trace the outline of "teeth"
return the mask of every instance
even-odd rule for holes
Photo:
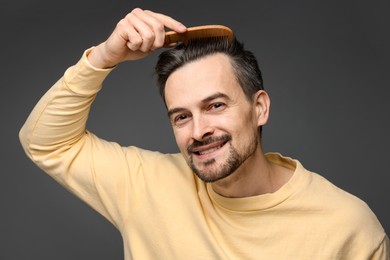
[[[215,151],[219,149],[220,148],[222,147],[220,146],[213,148],[208,150],[199,152],[200,155],[202,155],[210,153]]]

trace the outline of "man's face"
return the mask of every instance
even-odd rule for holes
[[[235,77],[228,56],[221,54],[215,54],[187,64],[172,73],[166,82],[165,95],[169,118],[172,124],[176,141],[181,152],[194,172],[205,182],[213,182],[228,176],[236,170],[251,157],[259,147],[258,124],[257,116],[258,114],[256,102],[249,102]]]

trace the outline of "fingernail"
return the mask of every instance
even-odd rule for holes
[[[179,23],[179,29],[184,31],[187,30],[186,26],[181,23]]]

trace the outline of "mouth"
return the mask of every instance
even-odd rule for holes
[[[209,146],[199,147],[199,148],[194,150],[193,153],[197,155],[206,155],[214,152],[218,150],[223,147],[226,143],[227,142],[224,142],[220,144],[207,145]]]
[[[189,154],[191,154],[196,155],[196,156],[201,158],[205,158],[210,156],[223,147],[231,140],[231,138],[228,134],[220,137],[212,137],[201,142],[200,141],[196,141],[191,145],[187,149]]]

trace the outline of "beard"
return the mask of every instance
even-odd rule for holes
[[[240,153],[228,142],[232,140],[231,135],[227,134],[219,137],[210,137],[202,141],[196,141],[192,144],[187,149],[189,156],[188,164],[194,173],[203,181],[209,183],[214,182],[220,180],[229,176],[237,170],[249,157],[255,153],[257,146],[256,138]],[[223,162],[218,164],[216,160],[213,158],[200,163],[200,165],[195,165],[193,158],[193,148],[204,145],[219,141],[223,141],[225,144],[223,145],[229,145],[229,151],[228,156]]]

